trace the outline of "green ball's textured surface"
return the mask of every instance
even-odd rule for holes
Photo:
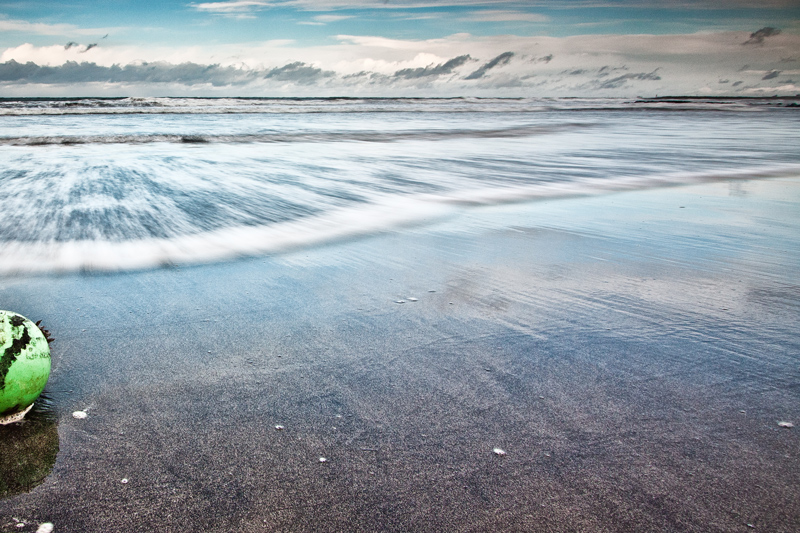
[[[45,387],[49,376],[51,365],[50,350],[45,336],[35,324],[23,316],[7,311],[0,311],[0,417],[4,417],[24,410],[35,401]]]

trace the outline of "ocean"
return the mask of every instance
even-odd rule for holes
[[[436,221],[471,207],[725,180],[748,180],[800,174],[800,115],[796,98],[731,99],[718,98],[606,99],[404,99],[138,98],[88,99],[0,99],[0,275],[85,271],[117,271],[208,262],[270,253]]]

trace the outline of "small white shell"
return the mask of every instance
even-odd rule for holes
[[[494,447],[492,452],[499,456],[504,456],[506,455],[506,451],[498,447]]]
[[[327,458],[323,457],[319,457],[318,461],[321,463],[327,462]]]
[[[52,523],[46,522],[41,524],[40,524],[37,530],[36,529],[36,533],[52,533],[54,530],[54,526]]]
[[[795,425],[791,422],[785,421],[779,421],[778,424],[779,427],[788,428],[793,428],[794,426]]]
[[[414,297],[408,297],[407,300],[411,302],[415,302],[419,300],[418,299]]]
[[[274,428],[275,430],[280,431],[285,429],[286,428],[282,425],[275,425]]]
[[[396,300],[395,303],[401,304],[406,303],[404,299],[403,301],[402,299],[400,300]]]
[[[83,419],[87,418],[88,415],[86,411],[85,411],[77,410],[79,411],[74,411],[72,414],[73,418],[78,419]]]
[[[126,484],[130,481],[126,478],[122,478],[120,482],[123,484]]]

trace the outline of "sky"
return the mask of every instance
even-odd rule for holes
[[[0,96],[393,96],[618,97],[682,95],[761,96],[800,94],[800,0],[213,0],[31,0],[0,0]]]

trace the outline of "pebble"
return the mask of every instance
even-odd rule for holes
[[[499,456],[504,456],[506,455],[506,451],[498,447],[494,447],[496,448],[493,448],[493,453]]]
[[[778,424],[779,427],[788,428],[793,428],[794,426],[795,425],[791,422],[785,421],[779,421]]]
[[[41,524],[40,524],[37,530],[36,529],[36,533],[52,533],[54,530],[54,526],[52,523],[46,522]]]
[[[319,462],[322,463],[327,462],[327,458],[323,457],[319,457]]]
[[[405,303],[405,300],[396,300],[395,303],[401,304]]]
[[[79,411],[74,411],[72,414],[73,418],[78,419],[83,419],[87,418],[88,415],[86,411],[78,410]]]
[[[418,301],[418,299],[414,297],[410,297],[409,296],[408,301],[414,302]]]

